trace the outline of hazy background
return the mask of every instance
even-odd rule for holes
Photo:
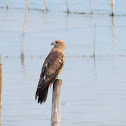
[[[110,0],[102,0],[92,1],[94,15],[86,14],[67,14],[62,11],[66,11],[66,1],[60,0],[51,1],[47,0],[47,4],[50,12],[30,10],[26,15],[26,4],[24,0],[20,1],[13,0],[9,0],[9,9],[4,8],[0,8],[0,49],[1,61],[3,65],[3,78],[2,97],[1,120],[1,126],[38,126],[42,125],[46,126],[50,126],[52,94],[52,87],[49,92],[46,104],[38,105],[34,98],[43,62],[51,49],[51,42],[57,39],[61,39],[65,41],[66,45],[65,53],[66,55],[65,65],[62,74],[59,78],[63,80],[62,88],[61,115],[61,126],[126,126],[126,67],[125,69],[126,61],[126,0],[116,0],[115,11],[115,18],[110,16],[111,11]],[[69,0],[69,9],[73,12],[83,12],[90,13],[90,4],[89,0],[81,0],[75,1]],[[43,1],[37,0],[39,1],[30,0],[30,8],[41,9],[45,9]],[[96,58],[93,57],[94,49],[94,26],[96,23]],[[24,58],[21,59],[22,43],[24,43]],[[5,7],[5,0],[0,0],[0,7]],[[24,42],[23,39],[24,23],[26,26],[26,30],[24,34]],[[28,15],[27,20],[24,16]],[[14,9],[19,8],[21,9]]]

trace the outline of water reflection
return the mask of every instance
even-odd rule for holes
[[[2,100],[1,102],[2,98],[2,65],[0,61],[0,126],[1,126],[1,105],[2,103],[1,104]]]
[[[116,17],[112,16],[112,32],[113,42],[117,41],[116,40],[116,36],[115,27],[115,18]]]
[[[0,108],[0,126],[1,126],[1,106]]]
[[[92,15],[89,15],[89,25],[93,23],[92,20]]]
[[[2,96],[2,65],[0,61],[0,110],[1,108],[1,104],[2,100],[1,102]]]
[[[65,17],[65,25],[67,29],[69,26],[68,22],[69,18],[69,14],[67,13]]]
[[[95,23],[94,34],[94,68],[96,71],[96,25]]]
[[[94,69],[96,72],[96,57],[94,57]]]
[[[112,15],[112,24],[115,25],[114,15],[113,17]]]
[[[112,16],[112,41],[114,53],[115,57],[117,54],[117,50],[116,37],[117,39],[116,34],[116,29],[115,18],[116,17]]]

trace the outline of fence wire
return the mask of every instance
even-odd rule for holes
[[[64,12],[68,10],[68,8],[70,12],[77,13],[91,13],[90,2],[90,0],[53,0],[55,1],[50,0],[46,0],[49,12],[50,11],[55,11]],[[92,0],[92,3],[93,13],[98,14],[110,14],[111,12],[111,0],[98,0],[96,1]],[[118,15],[126,15],[126,0],[115,0],[115,14]],[[26,8],[26,0],[20,0],[22,1],[16,0],[8,0],[8,7],[11,8],[22,9]],[[29,0],[30,9],[42,10],[46,10],[45,3],[44,5],[44,0]],[[5,0],[1,0],[0,3],[0,7],[6,8],[6,2]]]

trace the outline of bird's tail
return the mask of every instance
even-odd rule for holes
[[[36,100],[38,96],[38,104],[40,101],[40,104],[46,101],[48,93],[48,90],[49,86],[45,87],[44,89],[40,89],[38,88],[36,92],[35,98]]]

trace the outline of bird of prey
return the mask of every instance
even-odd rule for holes
[[[64,65],[65,56],[64,53],[65,47],[65,43],[61,40],[55,40],[55,41],[51,43],[51,45],[55,45],[54,46],[47,57],[46,58],[44,64],[43,64],[41,72],[40,77],[38,84],[37,89],[35,96],[35,99],[38,99],[38,103],[40,103],[40,104],[45,102],[47,98],[48,91],[49,85],[50,87],[53,82],[54,84],[55,79],[57,79],[59,74],[60,74]]]

